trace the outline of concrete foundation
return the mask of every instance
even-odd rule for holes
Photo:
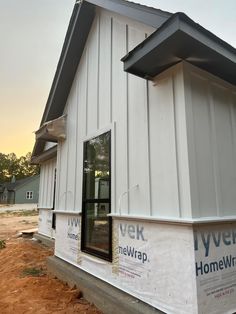
[[[162,314],[164,313],[137,299],[126,293],[103,281],[66,262],[54,256],[48,258],[47,262],[47,266],[49,273],[51,273],[61,280],[68,283],[71,287],[72,286],[76,285],[82,292],[85,299],[94,304],[106,314],[145,314]]]
[[[52,247],[53,248],[55,244],[55,240],[46,236],[42,235],[38,233],[34,233],[34,238],[38,240],[41,243],[48,247]]]

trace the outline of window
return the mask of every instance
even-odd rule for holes
[[[26,199],[33,199],[33,191],[27,191],[26,194]]]
[[[83,177],[83,193],[82,216],[82,243],[81,241],[82,250],[93,255],[109,260],[111,260],[111,218],[106,215],[110,213],[111,201],[110,203],[111,187],[111,176],[110,172],[111,158],[111,132],[107,132],[84,143],[84,154]]]

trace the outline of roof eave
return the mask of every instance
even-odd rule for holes
[[[184,60],[217,76],[233,84],[236,83],[236,67],[235,63],[236,59],[236,50],[231,46],[193,21],[183,13],[176,13],[155,32],[121,59],[124,63],[124,70],[128,72],[143,78],[151,79],[173,65]]]
[[[138,21],[147,25],[157,28],[165,22],[172,14],[172,13],[140,4],[128,1],[118,0],[86,0],[86,2],[93,4],[102,8],[116,13]]]
[[[44,151],[37,156],[33,156],[31,159],[31,165],[37,165],[49,160],[56,157],[57,155],[57,145],[49,149],[45,151]]]

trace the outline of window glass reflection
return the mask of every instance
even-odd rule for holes
[[[84,165],[84,169],[86,185],[86,199],[105,199],[109,198],[109,179],[110,171],[109,166],[110,154],[109,150],[110,142],[110,133],[106,133],[102,135],[91,140],[87,142],[85,148],[86,152]]]
[[[109,212],[109,203],[86,203],[86,223],[85,221],[86,228],[86,247],[95,250],[95,249],[105,253],[109,253],[109,218],[106,216]]]

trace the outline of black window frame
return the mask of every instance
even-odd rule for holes
[[[83,143],[83,173],[82,177],[83,181],[82,188],[82,213],[81,236],[81,251],[99,258],[112,262],[112,218],[108,216],[109,230],[109,239],[108,237],[109,245],[109,253],[102,252],[98,250],[87,247],[85,243],[86,239],[86,204],[103,203],[109,203],[109,213],[111,213],[111,158],[112,152],[111,148],[112,136],[112,130],[107,130],[92,137],[87,139]],[[90,141],[107,133],[111,134],[110,135],[109,148],[109,199],[86,199],[86,177],[84,169],[85,168],[86,152],[86,144]]]

